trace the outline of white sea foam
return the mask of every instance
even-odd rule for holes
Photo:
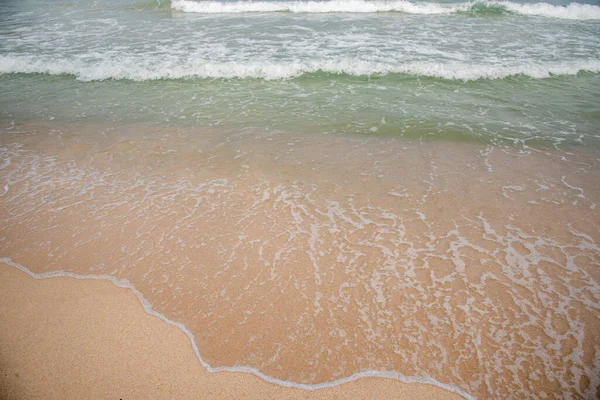
[[[284,61],[280,62],[262,61],[247,62],[243,61],[218,62],[200,59],[171,61],[151,61],[139,58],[119,59],[110,59],[96,63],[90,63],[79,59],[63,60],[39,56],[0,56],[0,73],[41,73],[55,75],[67,74],[76,76],[79,80],[88,81],[115,79],[124,79],[136,81],[189,78],[254,78],[270,80],[292,78],[305,74],[321,72],[335,74],[346,74],[356,76],[382,75],[394,73],[456,80],[499,79],[520,75],[536,78],[547,78],[558,75],[574,75],[583,71],[595,73],[600,72],[600,60],[563,61],[559,62],[524,62],[502,65],[478,63],[452,62],[396,62],[382,63],[350,58],[331,61]]]
[[[497,3],[483,3],[486,4],[496,4],[503,7],[512,12],[525,15],[541,16],[561,19],[580,20],[596,20],[600,19],[600,6],[597,6],[588,4],[572,3],[566,6],[553,5],[546,3],[521,4],[510,2],[499,2]]]
[[[561,6],[544,3],[522,4],[505,1],[493,1],[448,3],[420,2],[416,3],[404,0],[388,1],[349,0],[268,2],[264,1],[239,1],[235,2],[172,0],[172,8],[177,11],[199,13],[234,13],[267,12],[318,13],[356,13],[399,12],[413,14],[445,14],[470,11],[476,9],[480,11],[487,9],[500,11],[504,10],[519,14],[540,16],[564,19],[587,20],[600,19],[600,7],[588,4],[572,3],[566,6]]]
[[[208,13],[237,13],[260,12],[282,12],[305,13],[330,13],[334,12],[353,13],[396,12],[402,12],[416,14],[439,14],[450,13],[460,10],[467,10],[469,7],[467,3],[456,5],[451,4],[423,3],[418,4],[405,1],[393,1],[389,2],[381,1],[349,0],[309,1],[273,2],[255,1],[245,1],[229,2],[207,1],[199,2],[187,0],[174,0],[171,5],[174,10],[185,12]]]
[[[167,323],[177,327],[187,335],[196,356],[203,367],[209,372],[240,372],[249,373],[271,383],[286,387],[290,387],[308,390],[315,390],[333,387],[365,377],[374,377],[394,379],[406,383],[421,383],[433,385],[457,394],[468,400],[475,399],[471,395],[454,386],[437,381],[433,378],[422,376],[406,376],[395,371],[384,371],[368,370],[359,372],[347,377],[328,382],[316,384],[307,384],[278,379],[267,375],[255,368],[246,366],[218,367],[213,367],[203,359],[196,344],[194,334],[182,323],[171,320],[164,315],[156,311],[142,293],[133,286],[129,281],[124,279],[120,280],[113,276],[104,274],[100,275],[88,274],[84,275],[61,271],[42,273],[36,273],[7,257],[0,257],[0,262],[20,270],[37,279],[56,277],[68,277],[78,279],[107,279],[117,286],[130,289],[136,296],[147,313],[157,317]]]

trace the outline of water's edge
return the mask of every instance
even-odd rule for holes
[[[196,344],[194,335],[181,323],[170,319],[153,309],[152,304],[126,279],[120,280],[113,276],[105,274],[101,275],[89,274],[81,275],[59,270],[54,272],[36,273],[24,266],[15,262],[10,257],[0,257],[0,262],[26,273],[33,278],[38,279],[58,277],[65,277],[77,279],[93,279],[108,280],[118,287],[129,289],[133,292],[144,308],[145,312],[160,319],[168,324],[179,328],[189,339],[197,359],[206,370],[211,373],[220,372],[249,373],[269,383],[281,386],[311,391],[316,390],[330,388],[362,378],[371,377],[394,379],[404,383],[419,383],[432,385],[454,393],[468,400],[476,400],[473,396],[451,385],[445,384],[429,377],[407,376],[395,371],[366,370],[355,373],[349,376],[332,381],[316,384],[308,384],[282,380],[263,374],[260,370],[247,366],[213,367],[203,359]]]

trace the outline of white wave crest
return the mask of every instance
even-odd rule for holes
[[[580,20],[596,20],[600,19],[600,6],[586,4],[572,3],[566,6],[553,5],[544,3],[521,4],[509,2],[490,3],[492,4],[497,4],[512,12],[525,15],[530,15],[548,17],[561,19]]]
[[[352,0],[306,1],[274,2],[254,1],[244,1],[228,2],[208,1],[172,0],[172,8],[177,11],[203,13],[238,13],[261,12],[282,12],[305,13],[330,13],[334,12],[351,13],[400,12],[419,14],[437,14],[457,12],[456,5],[429,3],[412,3],[408,1],[376,1]],[[467,10],[468,6],[460,5],[461,9]]]
[[[566,6],[559,6],[546,3],[522,4],[505,1],[489,1],[453,3],[420,2],[416,3],[404,0],[381,1],[357,0],[300,1],[277,1],[273,2],[259,1],[237,1],[231,2],[180,0],[173,0],[171,6],[176,11],[196,13],[236,13],[269,12],[316,13],[364,13],[387,12],[400,12],[414,14],[446,14],[469,11],[478,6],[479,12],[482,8],[497,9],[502,9],[519,14],[541,16],[564,19],[587,20],[600,19],[600,7],[595,5],[572,3]]]
[[[196,59],[189,60],[151,62],[138,58],[106,60],[101,62],[93,63],[81,60],[59,60],[51,58],[32,56],[0,56],[0,74],[21,73],[42,73],[54,75],[70,74],[83,81],[93,81],[113,79],[124,79],[136,81],[189,78],[217,78],[238,79],[253,78],[269,80],[292,78],[307,74],[320,72],[358,76],[384,75],[394,73],[456,80],[499,79],[511,76],[521,75],[536,78],[546,78],[559,75],[575,75],[582,71],[600,73],[600,60],[563,61],[559,62],[525,62],[508,65],[457,62],[449,63],[423,62],[391,63],[381,63],[348,58],[332,61],[298,61],[280,62],[260,61],[248,62],[242,61],[220,62]]]

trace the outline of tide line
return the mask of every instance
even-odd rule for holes
[[[388,371],[366,370],[355,373],[347,377],[328,382],[313,384],[300,383],[278,379],[267,375],[255,368],[246,366],[224,367],[212,367],[202,357],[196,344],[194,335],[181,323],[170,319],[153,309],[151,304],[140,291],[135,288],[127,279],[120,280],[113,276],[104,274],[100,275],[90,274],[82,275],[64,271],[57,271],[42,273],[35,273],[28,268],[15,262],[10,258],[0,256],[0,262],[16,268],[34,278],[39,279],[58,277],[67,277],[77,279],[86,279],[109,280],[116,286],[129,289],[134,293],[147,313],[159,318],[165,322],[178,328],[187,335],[196,356],[203,367],[209,372],[240,372],[252,374],[267,382],[281,386],[311,391],[333,387],[362,378],[371,377],[394,379],[404,383],[420,383],[433,385],[456,394],[468,400],[474,400],[474,397],[456,387],[438,381],[430,377],[407,376],[395,371]]]

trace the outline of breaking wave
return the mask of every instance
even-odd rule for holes
[[[272,62],[263,60],[251,62],[240,61],[222,62],[197,59],[170,61],[150,61],[139,58],[111,59],[95,63],[78,59],[64,60],[35,56],[0,56],[0,74],[23,73],[37,73],[55,75],[73,75],[80,81],[122,80],[143,81],[151,80],[193,78],[256,79],[272,80],[293,78],[309,74],[320,73],[356,76],[368,76],[392,74],[401,74],[455,80],[501,79],[513,76],[525,76],[538,79],[564,75],[575,75],[581,72],[600,73],[600,60],[563,61],[559,62],[525,62],[500,65],[457,62],[427,62],[421,61],[402,63],[381,63],[349,58],[335,61],[292,61]]]
[[[600,19],[600,6],[576,3],[572,3],[566,6],[561,6],[544,3],[521,4],[508,1],[492,1],[455,3],[413,2],[404,0],[386,1],[351,0],[309,1],[277,1],[273,2],[261,1],[237,1],[231,2],[209,1],[173,0],[171,6],[175,11],[198,13],[236,13],[269,12],[316,13],[358,13],[399,12],[413,14],[446,14],[470,12],[475,13],[511,13],[564,19],[581,20],[595,20]]]

